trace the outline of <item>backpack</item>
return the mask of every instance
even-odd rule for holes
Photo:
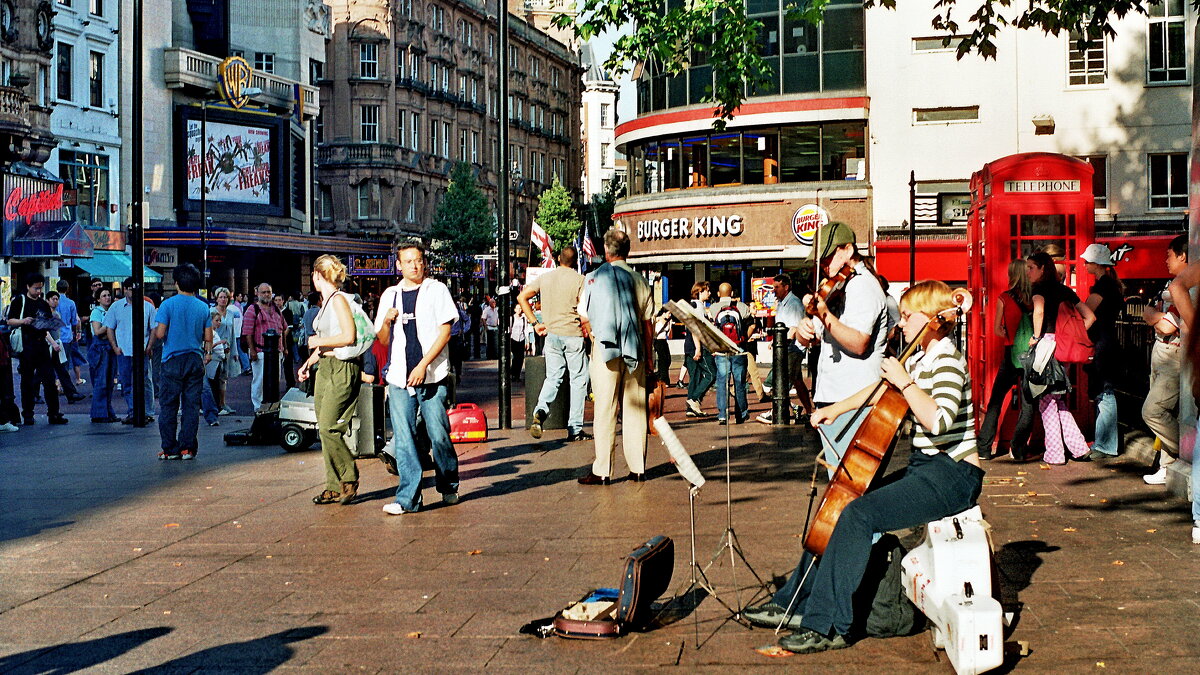
[[[1033,330],[1031,316],[1027,313],[1023,313],[1019,324],[1014,335],[1014,340],[1010,352],[1011,363],[1015,368],[1019,369],[1023,368],[1020,357],[1030,349],[1030,341],[1033,335]]]
[[[353,298],[347,294],[340,293],[349,306],[351,314],[354,320],[356,336],[354,344],[336,348],[333,351],[335,357],[341,360],[351,360],[360,357],[370,349],[376,337],[374,325],[359,303],[355,302]]]
[[[885,534],[872,546],[866,571],[852,601],[855,609],[854,632],[880,638],[912,635],[922,630],[926,622],[925,617],[907,596],[902,575],[902,561],[907,552],[895,535]]]
[[[729,304],[722,308],[717,314],[714,321],[719,330],[735,344],[740,345],[745,341],[742,331],[742,317],[735,304]]]
[[[1078,313],[1073,305],[1067,302],[1062,302],[1056,318],[1055,335],[1055,359],[1062,363],[1087,363],[1091,361],[1094,355],[1094,346],[1087,334],[1083,319]]]
[[[11,354],[19,356],[23,351],[23,334],[24,332],[20,326],[11,329],[9,336],[9,346]],[[19,298],[21,301],[21,310],[18,311],[17,318],[21,318],[25,307],[24,299],[26,295],[22,294]]]

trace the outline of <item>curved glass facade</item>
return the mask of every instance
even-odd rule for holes
[[[758,42],[770,72],[770,82],[746,92],[749,97],[861,89],[865,87],[865,18],[861,0],[832,0],[826,9],[824,22],[815,26],[800,19],[787,18],[785,8],[795,0],[746,0],[748,18],[760,23]],[[704,51],[693,50],[689,68],[679,75],[669,76],[651,62],[637,84],[637,110],[639,115],[671,108],[706,103],[711,94],[713,74]],[[668,9],[678,4],[678,0],[666,0]]]
[[[705,131],[630,143],[627,152],[630,163],[629,189],[631,195],[689,188],[730,185],[765,185],[800,182],[854,180],[865,180],[866,123],[861,121],[762,127],[742,130]]]

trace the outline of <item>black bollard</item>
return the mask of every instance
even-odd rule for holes
[[[772,419],[773,425],[787,425],[790,420],[790,390],[788,363],[789,351],[788,347],[787,326],[777,321],[772,328],[773,368],[773,376],[771,385],[773,390],[773,406]]]
[[[279,380],[280,373],[279,369],[280,365],[279,334],[274,330],[268,330],[264,335],[264,346],[262,356],[264,360],[263,369],[263,404],[274,403],[280,401]]]

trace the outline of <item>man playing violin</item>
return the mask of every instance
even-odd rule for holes
[[[921,349],[903,364],[892,356],[882,360],[881,373],[891,391],[903,396],[915,425],[908,468],[889,477],[888,483],[849,502],[842,512],[822,556],[804,585],[808,593],[794,604],[794,618],[785,624],[797,631],[780,640],[781,647],[797,653],[812,653],[846,647],[855,639],[850,630],[854,621],[852,597],[866,571],[873,535],[921,525],[974,507],[981,490],[983,475],[976,452],[971,386],[965,358],[947,332],[954,319],[944,323],[930,320],[954,310],[956,305],[951,288],[939,281],[923,281],[905,293],[900,302],[901,313],[900,326],[907,341],[919,344]],[[873,385],[838,403],[815,410],[810,420],[814,426],[827,425],[884,392]],[[931,328],[945,325],[940,333]]]

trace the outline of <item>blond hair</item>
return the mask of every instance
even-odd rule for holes
[[[321,255],[314,263],[313,270],[335,286],[340,288],[347,277],[347,268],[338,257],[330,254]]]
[[[927,280],[919,282],[904,293],[899,302],[900,308],[912,312],[919,312],[932,317],[945,310],[956,307],[951,288],[942,281],[934,280]]]

